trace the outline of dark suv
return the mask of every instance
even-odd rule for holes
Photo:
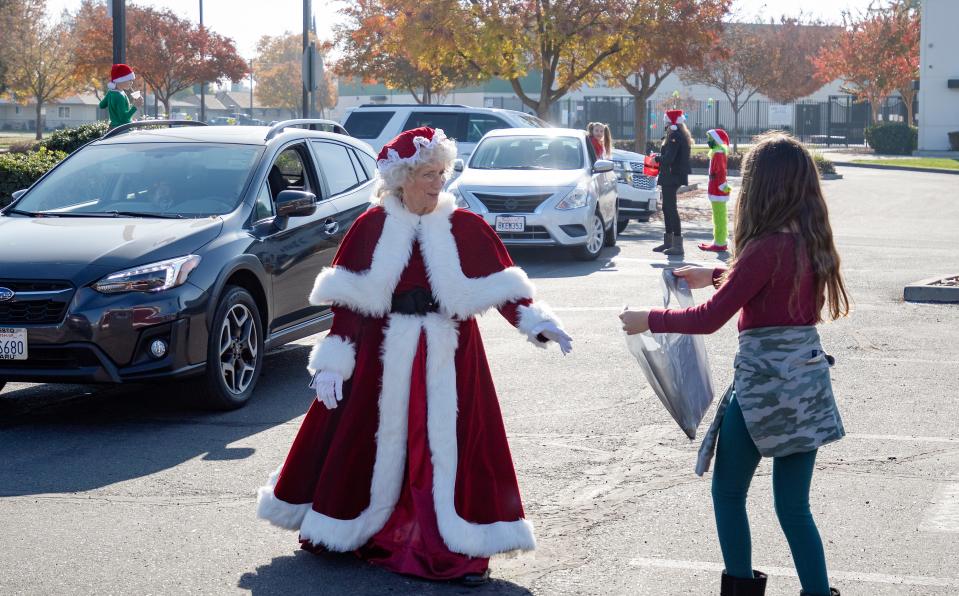
[[[331,260],[344,233],[370,203],[376,161],[370,145],[347,136],[340,125],[327,121],[287,121],[271,127],[198,126],[157,128],[157,121],[121,127],[76,151],[27,190],[14,193],[15,201],[0,213],[0,390],[6,382],[137,382],[195,376],[208,406],[226,409],[240,407],[250,398],[261,370],[264,351],[329,328],[330,310],[309,305],[308,296],[316,274]],[[337,133],[296,128],[307,123]]]

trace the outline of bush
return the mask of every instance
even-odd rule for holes
[[[836,172],[835,167],[833,162],[822,155],[818,153],[811,153],[820,176],[827,174],[835,174]]]
[[[50,169],[66,157],[66,153],[62,151],[52,151],[42,147],[34,152],[0,154],[0,207],[5,206],[12,201],[12,192],[28,187]]]
[[[918,129],[904,123],[884,122],[865,128],[865,138],[869,146],[878,154],[909,155],[917,148],[918,140]]]
[[[59,130],[51,134],[50,137],[42,142],[42,146],[52,151],[62,151],[69,154],[89,142],[101,137],[108,129],[108,125],[105,121],[84,125],[78,127]]]
[[[710,161],[708,153],[701,153],[697,154],[691,154],[690,161],[691,168],[708,170]],[[729,153],[727,156],[727,170],[740,170],[742,159],[745,155],[741,153]]]

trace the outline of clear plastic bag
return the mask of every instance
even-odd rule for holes
[[[675,421],[690,439],[695,439],[697,429],[714,396],[703,336],[672,333],[653,333],[648,332],[627,336],[627,346],[638,362],[652,388]],[[662,277],[664,308],[685,308],[695,305],[687,283],[669,270],[664,270]]]

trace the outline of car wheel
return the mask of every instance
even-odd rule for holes
[[[644,223],[648,223],[650,219],[650,214],[645,214],[647,215],[642,215],[638,216],[635,218],[637,222]]]
[[[202,385],[205,405],[216,410],[232,410],[244,406],[250,399],[261,371],[264,352],[264,343],[262,325],[258,308],[251,294],[243,288],[235,286],[227,286],[215,312],[208,340],[207,365],[205,373],[198,382]]]
[[[602,218],[598,211],[593,213],[587,227],[587,240],[585,244],[576,248],[574,254],[577,259],[586,261],[596,259],[599,255],[606,241],[606,226]]]
[[[613,219],[611,221],[604,240],[604,246],[609,247],[613,247],[616,245],[618,234],[618,228],[617,224],[619,217],[619,211],[617,206]]]
[[[630,220],[627,218],[618,218],[617,221],[617,233],[621,234],[627,229]]]

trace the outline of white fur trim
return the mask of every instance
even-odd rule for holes
[[[135,73],[132,72],[130,73],[112,80],[111,82],[115,84],[118,83],[135,80]]]
[[[256,516],[272,524],[288,530],[294,530],[299,527],[306,514],[311,508],[311,503],[297,504],[288,503],[277,498],[274,494],[274,489],[281,470],[282,466],[272,473],[266,486],[258,488]]]
[[[352,341],[337,335],[327,335],[326,337],[319,339],[311,351],[308,364],[308,369],[311,375],[319,371],[326,371],[340,374],[345,381],[351,377],[354,369],[356,357],[356,349]]]
[[[374,252],[370,270],[354,272],[338,267],[324,269],[317,278],[310,296],[311,304],[336,304],[373,317],[384,317],[389,311],[393,292],[409,260],[414,238],[419,240],[431,287],[443,313],[463,319],[472,317],[494,307],[523,298],[533,298],[535,290],[524,271],[517,267],[511,267],[482,278],[468,278],[463,274],[459,253],[451,231],[451,216],[455,209],[455,199],[448,193],[441,193],[436,210],[421,217],[408,211],[395,195],[383,196],[382,203],[387,214],[382,233]]]
[[[728,202],[730,197],[727,195],[720,195],[708,194],[709,201],[720,202]]]
[[[532,550],[536,546],[532,526],[526,519],[488,524],[477,524],[466,521],[456,512],[454,499],[458,459],[456,370],[454,359],[458,344],[457,324],[438,314],[429,314],[424,319],[427,342],[427,421],[434,480],[433,493],[439,531],[450,550],[475,557],[488,557],[498,553],[519,550]]]
[[[422,149],[430,149],[435,147],[447,139],[444,130],[437,128],[434,132],[432,139],[419,136],[413,138],[414,154],[405,158],[400,156],[397,151],[391,148],[387,150],[387,159],[382,159],[376,161],[379,172],[383,173],[397,166],[405,166],[416,167],[422,159]]]
[[[562,324],[547,304],[541,302],[537,302],[528,306],[522,305],[518,307],[519,321],[517,328],[520,332],[526,335],[529,341],[535,345],[545,349],[549,342],[543,342],[539,340],[534,332],[535,328],[541,323],[549,321],[555,323],[558,327],[562,328]]]

